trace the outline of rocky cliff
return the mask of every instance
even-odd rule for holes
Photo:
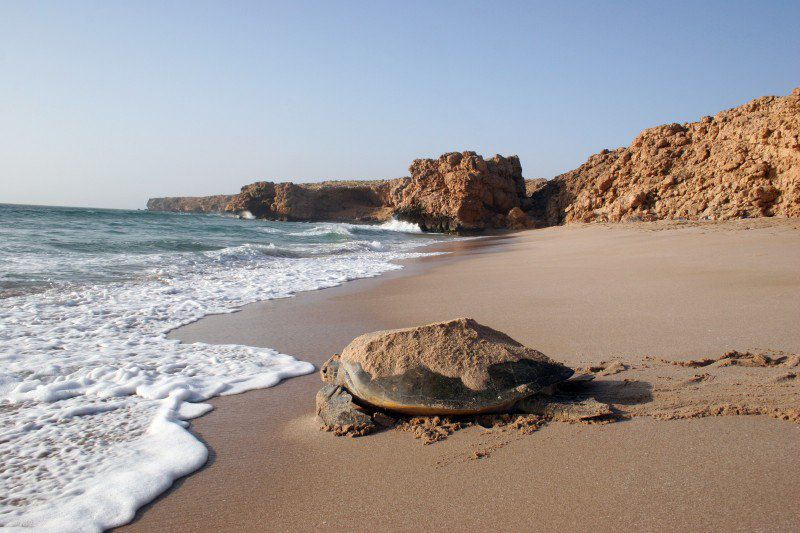
[[[224,212],[227,206],[233,199],[235,195],[213,195],[215,196],[197,197],[174,197],[152,198],[147,201],[147,209],[151,211],[178,212],[195,213],[220,213]]]
[[[800,217],[800,88],[785,97],[762,97],[742,106],[691,123],[666,125],[644,130],[629,147],[603,151],[590,157],[583,166],[549,180],[524,180],[519,159],[515,156],[486,159],[474,152],[448,153],[436,159],[415,159],[410,168],[410,177],[379,181],[326,182],[311,184],[260,182],[246,185],[238,195],[197,198],[161,198],[149,200],[147,209],[172,211],[252,213],[255,217],[281,220],[379,222],[395,217],[418,223],[424,230],[453,232],[476,231],[492,228],[520,228],[578,222],[674,219],[724,219],[765,216]]]
[[[513,210],[513,227],[524,227],[528,218],[519,208],[525,196],[525,183],[518,158],[497,156],[487,160],[473,152],[443,154],[437,159],[417,159],[410,166],[411,177],[376,181],[332,181],[308,184],[278,183],[263,181],[244,186],[238,194],[226,197],[200,198],[175,198],[153,199],[148,202],[148,209],[173,211],[249,213],[258,218],[292,221],[382,222],[394,217],[417,223],[425,230],[434,231],[457,232],[508,227],[509,213]]]
[[[226,206],[227,211],[237,213],[248,211],[257,218],[290,221],[335,221],[358,222],[377,222],[391,219],[393,211],[391,199],[395,189],[403,186],[407,179],[402,178],[395,180],[369,181],[333,181],[309,184],[277,183],[263,181],[244,186],[239,194],[235,195]]]
[[[259,182],[245,186],[225,208],[231,212],[249,212],[258,218],[285,220],[332,221],[352,221],[361,222],[384,221],[394,217],[417,223],[425,230],[432,231],[457,232],[506,227],[508,211],[520,206],[525,194],[525,184],[517,156],[506,157],[498,156],[488,160],[473,152],[443,154],[437,159],[417,159],[410,165],[410,178],[365,182],[326,182],[314,184]]]
[[[713,220],[765,216],[800,217],[800,87],[785,97],[761,97],[744,105],[692,123],[665,125],[645,130],[627,147],[592,155],[582,167],[556,177],[531,195],[529,212],[544,225],[575,222],[674,219],[708,219]]]

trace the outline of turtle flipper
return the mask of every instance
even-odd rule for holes
[[[335,435],[361,436],[372,432],[377,428],[370,415],[354,403],[352,395],[346,390],[338,385],[327,384],[316,395],[316,413],[325,430],[334,432]]]
[[[518,402],[516,409],[525,413],[539,415],[553,420],[567,422],[589,422],[607,419],[614,416],[614,411],[611,405],[597,401],[593,398],[571,398],[560,395],[553,396],[541,395],[534,395]]]

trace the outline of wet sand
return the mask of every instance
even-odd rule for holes
[[[319,431],[313,419],[314,396],[320,385],[317,374],[289,380],[274,388],[213,400],[216,410],[192,423],[193,431],[212,448],[211,463],[139,513],[136,521],[124,529],[169,531],[246,530],[474,530],[498,529],[795,530],[800,521],[800,425],[763,416],[726,416],[665,421],[644,417],[607,425],[551,424],[530,435],[489,435],[481,428],[469,428],[427,447],[408,433],[392,430],[354,440]],[[606,360],[641,361],[644,356],[677,360],[717,357],[729,350],[774,350],[800,354],[800,222],[759,220],[726,223],[575,226],[529,231],[499,239],[453,243],[451,255],[413,261],[402,271],[288,299],[254,304],[235,314],[209,317],[173,333],[181,340],[270,346],[318,365],[363,331],[416,325],[466,314],[576,368]],[[473,451],[491,449],[489,457],[472,461]]]

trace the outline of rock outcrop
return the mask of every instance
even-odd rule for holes
[[[300,184],[263,181],[244,186],[237,195],[208,198],[175,198],[153,199],[148,202],[148,209],[173,211],[250,213],[257,218],[290,221],[381,222],[394,217],[419,224],[422,230],[448,232],[476,231],[489,228],[530,227],[530,220],[520,208],[525,197],[525,183],[518,158],[497,156],[487,160],[473,152],[443,154],[437,159],[417,159],[410,166],[411,177],[377,181],[329,181],[318,183]]]
[[[213,195],[215,196],[197,197],[174,197],[152,198],[147,201],[147,208],[150,211],[174,212],[197,213],[222,213],[236,195]]]
[[[530,217],[519,207],[514,207],[509,212],[506,218],[506,227],[510,229],[517,230],[527,229],[535,227],[536,222]]]
[[[248,211],[257,218],[291,221],[379,222],[388,220],[393,216],[392,197],[396,190],[403,187],[407,180],[402,178],[395,180],[363,181],[338,182],[334,181],[306,184],[259,182],[244,186],[239,194],[234,196],[226,206],[226,211],[237,213]]]
[[[525,185],[526,197],[530,197],[543,188],[549,181],[545,178],[535,178],[531,179],[525,179]]]
[[[545,225],[576,222],[676,219],[705,219],[714,220],[766,216],[799,217],[800,211],[800,87],[785,97],[761,97],[744,105],[692,123],[663,125],[643,131],[629,147],[603,151],[593,156],[580,168],[556,177],[531,195],[529,213]]]
[[[425,230],[451,232],[471,231],[489,228],[502,228],[507,226],[507,215],[513,208],[519,208],[525,195],[525,184],[518,156],[503,157],[498,155],[487,160],[473,152],[447,153],[436,159],[416,159],[410,168],[411,177],[409,183],[398,191],[400,195],[394,208],[400,218],[417,223]]]
[[[310,184],[259,182],[244,186],[238,195],[195,198],[158,198],[148,201],[149,210],[196,212],[248,212],[259,218],[295,221],[383,222],[393,217],[419,224],[423,230],[445,232],[469,232],[495,228],[517,229],[574,222],[608,222],[668,219],[716,220],[765,216],[800,217],[800,87],[785,97],[762,97],[742,106],[690,123],[665,125],[643,131],[629,147],[594,154],[583,166],[549,180],[524,180],[519,159],[515,156],[486,159],[474,152],[448,153],[436,159],[415,159],[410,168],[410,177],[375,181],[332,181]]]

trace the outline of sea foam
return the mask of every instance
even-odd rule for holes
[[[423,233],[419,225],[414,223],[400,220],[393,218],[393,219],[378,226],[380,229],[388,231],[395,231],[407,233]]]
[[[129,281],[54,289],[0,300],[0,483],[0,526],[15,526],[56,531],[99,531],[129,522],[138,508],[168,488],[176,479],[201,467],[207,459],[207,448],[187,430],[189,420],[211,409],[204,401],[212,397],[272,386],[281,380],[313,371],[313,365],[269,349],[235,345],[184,344],[166,338],[167,331],[213,313],[227,313],[253,301],[291,296],[296,292],[330,287],[352,279],[374,276],[399,267],[393,260],[421,255],[399,245],[386,250],[379,241],[346,242],[346,250],[307,257],[282,257],[263,252],[269,247],[244,245],[169,258],[147,276]]]

